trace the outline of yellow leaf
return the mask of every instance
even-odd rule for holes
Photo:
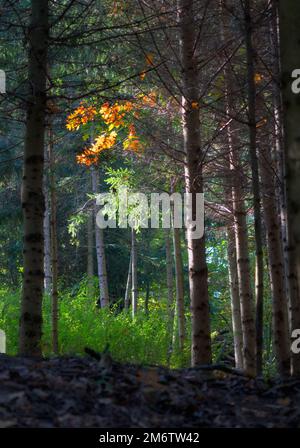
[[[153,65],[154,58],[153,54],[149,53],[147,53],[145,58],[146,60],[146,64],[149,65]]]
[[[254,80],[256,84],[259,84],[263,79],[263,75],[262,75],[258,73],[257,72],[254,76]]]

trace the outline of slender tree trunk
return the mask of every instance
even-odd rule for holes
[[[48,173],[44,173],[44,188],[45,208],[43,230],[44,228],[44,275],[45,273],[44,280],[44,289],[46,293],[50,295],[51,293],[52,276],[51,271],[51,237],[50,218],[51,212],[49,202],[49,178]],[[45,163],[47,160],[47,171],[49,167],[48,155],[48,151],[45,150]]]
[[[165,229],[165,238],[166,260],[166,276],[167,282],[168,304],[168,313],[171,320],[172,318],[173,313],[174,297],[173,273],[172,253],[171,246],[170,233],[169,229]]]
[[[106,265],[105,247],[104,242],[104,234],[103,229],[99,228],[96,222],[96,216],[99,208],[95,201],[94,211],[95,229],[96,252],[97,258],[98,275],[99,283],[100,302],[101,308],[106,308],[109,304],[109,300],[108,285]],[[97,168],[92,168],[91,172],[92,174],[92,189],[94,194],[99,193],[99,173]]]
[[[57,196],[56,191],[55,168],[54,155],[53,132],[51,124],[49,125],[49,151],[50,173],[50,192],[51,214],[50,224],[51,230],[51,255],[52,277],[52,288],[51,292],[52,306],[52,348],[54,353],[58,354],[59,350],[58,333],[58,250],[57,227]]]
[[[23,177],[22,184],[22,205],[24,221],[24,241],[23,245],[24,271],[20,323],[19,348],[20,354],[26,356],[41,356],[42,316],[42,306],[44,275],[44,243],[43,226],[45,203],[44,205],[43,183],[44,144],[45,134],[47,61],[48,39],[48,0],[31,0],[31,21],[28,31],[29,53],[28,83],[29,89],[27,108]]]
[[[240,302],[239,287],[238,276],[237,263],[236,250],[235,231],[232,225],[228,224],[227,228],[228,246],[228,265],[231,299],[232,321],[234,342],[235,364],[236,368],[243,369],[243,338],[241,316]]]
[[[294,80],[292,76],[294,69],[300,69],[300,3],[292,0],[279,0],[280,38],[280,46],[282,77],[282,90],[284,114],[285,171],[286,175],[286,184],[288,227],[289,265],[290,298],[291,316],[291,330],[300,329],[300,287],[299,283],[300,279],[300,169],[300,114],[299,93],[293,92],[292,87]],[[296,354],[292,354],[292,371],[293,375],[300,376],[300,356]]]
[[[145,305],[145,313],[148,317],[149,313],[149,307],[150,291],[150,284],[148,276],[147,275],[146,286]]]
[[[277,166],[278,179],[275,184],[279,205],[280,215],[281,235],[284,258],[285,282],[285,287],[288,297],[290,298],[289,272],[288,249],[287,220],[287,205],[285,187],[285,168],[284,155],[283,132],[283,127],[282,104],[280,89],[280,63],[279,40],[278,2],[277,0],[272,0],[271,4],[270,39],[271,48],[273,48],[273,59],[272,63],[273,75],[272,91],[273,91],[274,127],[274,143]],[[290,313],[289,315],[289,325],[290,323]]]
[[[174,253],[175,269],[176,291],[176,299],[177,317],[178,327],[179,347],[180,351],[183,351],[185,338],[185,318],[184,295],[183,267],[181,249],[180,228],[173,228],[173,239]]]
[[[166,260],[166,272],[167,288],[168,296],[167,300],[168,300],[167,304],[168,310],[168,318],[167,331],[169,339],[168,349],[167,356],[167,364],[169,367],[173,349],[173,336],[174,314],[174,289],[173,274],[172,251],[171,247],[170,230],[165,228],[165,238]]]
[[[256,258],[255,285],[256,289],[256,352],[257,372],[258,376],[262,374],[263,336],[263,303],[264,281],[264,267],[262,230],[261,209],[261,198],[258,163],[257,153],[256,130],[256,92],[255,79],[254,56],[254,51],[252,39],[253,29],[253,25],[251,15],[251,0],[244,0],[245,26],[245,35],[246,47],[247,69],[248,105],[249,139],[249,149],[251,165],[254,217],[255,238]]]
[[[133,227],[131,232],[132,244],[131,250],[132,264],[132,315],[134,319],[135,317],[137,312],[138,304],[138,289],[137,268],[137,247],[136,236],[136,232],[134,228]]]
[[[130,258],[128,272],[126,288],[125,295],[125,299],[124,301],[125,305],[125,309],[129,309],[130,305],[130,294],[132,286],[132,251],[130,254]]]
[[[284,274],[284,261],[281,241],[280,222],[277,210],[277,205],[275,193],[274,169],[272,166],[272,160],[269,146],[266,145],[263,152],[261,149],[260,160],[260,165],[263,193],[263,204],[268,247],[269,262],[270,280],[273,303],[273,334],[274,348],[279,372],[282,377],[288,376],[290,372],[290,357],[288,327],[288,304],[285,287]]]
[[[256,346],[255,325],[253,303],[253,297],[251,285],[251,279],[248,240],[248,232],[246,218],[246,213],[242,189],[243,181],[243,173],[240,165],[239,154],[239,148],[240,146],[238,138],[239,130],[234,121],[228,125],[227,130],[230,164],[232,182],[232,205],[234,218],[234,222],[236,245],[236,252],[238,276],[240,296],[240,302],[243,337],[243,366],[246,373],[251,376],[256,376]],[[228,116],[232,116],[232,99],[230,93],[226,93],[227,111]]]
[[[93,222],[93,213],[89,212],[87,224],[87,291],[89,299],[94,297],[94,238],[93,227],[94,229]]]
[[[196,193],[203,193],[202,166],[202,155],[200,140],[200,125],[198,105],[199,99],[199,63],[196,50],[198,31],[198,25],[195,15],[196,2],[192,0],[179,0],[179,22],[181,38],[181,60],[183,75],[183,81],[182,88],[183,92],[182,111],[183,132],[185,156],[185,178],[186,192],[192,194],[192,220],[196,221]],[[187,229],[187,236],[189,267],[189,276],[192,322],[192,343],[191,352],[192,365],[211,363],[211,344],[208,287],[208,276],[205,249],[205,238],[193,238],[193,228],[188,224]]]

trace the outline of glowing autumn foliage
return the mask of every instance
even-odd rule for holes
[[[254,80],[256,84],[259,84],[263,79],[263,75],[258,73],[257,72],[254,76]]]
[[[79,107],[71,114],[67,117],[67,122],[66,126],[68,130],[72,131],[77,130],[81,127],[80,126],[85,124],[93,120],[97,112],[95,108],[91,106],[85,107],[82,102]]]
[[[124,149],[128,150],[137,151],[140,149],[141,149],[141,145],[136,133],[134,125],[130,125],[129,128],[129,133],[127,138],[123,143],[123,145]]]
[[[95,121],[98,116],[106,129],[95,140],[91,147],[85,148],[83,152],[76,157],[77,163],[89,166],[97,163],[99,156],[103,150],[111,149],[116,144],[118,136],[118,131],[124,130],[128,132],[127,138],[123,141],[123,149],[136,152],[142,151],[142,145],[136,133],[135,127],[132,123],[128,123],[128,119],[134,117],[138,117],[138,110],[141,106],[130,101],[116,102],[113,105],[108,102],[104,103],[98,112],[95,107],[81,105],[75,111],[68,116],[66,126],[69,131],[79,130],[80,126],[85,125],[91,121]],[[148,106],[153,105],[154,97],[145,95],[141,99],[143,104]]]
[[[117,128],[121,126],[125,126],[124,117],[125,119],[126,114],[132,111],[134,107],[133,103],[129,101],[122,104],[118,102],[114,103],[111,107],[109,103],[103,104],[100,110],[100,114],[102,117],[105,124],[110,125],[110,128],[116,127]]]

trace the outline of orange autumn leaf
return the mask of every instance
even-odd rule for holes
[[[150,53],[148,53],[148,55],[147,53],[145,57],[146,63],[146,64],[152,66],[153,64],[154,59],[154,55]]]
[[[265,118],[263,118],[263,119],[259,121],[256,125],[256,128],[259,128],[263,126],[267,123],[267,119]]]
[[[263,75],[262,75],[258,73],[257,72],[254,76],[254,80],[256,84],[259,84],[263,79]]]
[[[146,76],[146,72],[144,71],[142,71],[139,76],[140,76],[140,79],[143,80],[144,80]]]
[[[78,130],[80,126],[94,120],[94,118],[97,113],[96,109],[92,106],[85,106],[81,103],[79,107],[72,113],[67,117],[66,128],[71,131]]]

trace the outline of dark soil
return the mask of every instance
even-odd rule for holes
[[[196,369],[170,371],[157,367],[144,367],[114,363],[107,355],[99,361],[90,357],[59,357],[37,361],[0,355],[0,427],[37,427],[48,428],[61,427],[82,428],[86,427],[103,428],[205,428],[211,427],[234,428],[273,428],[300,427],[300,381],[293,380],[283,383],[273,381],[268,383],[218,371],[204,373]]]

